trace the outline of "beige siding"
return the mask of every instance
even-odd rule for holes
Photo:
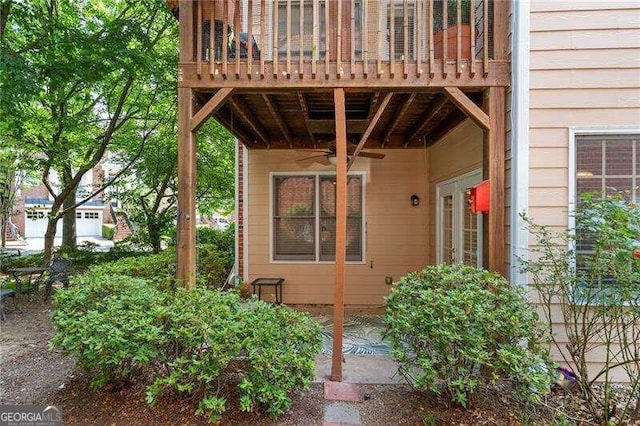
[[[382,305],[390,287],[385,284],[385,276],[391,276],[395,280],[410,271],[422,268],[427,262],[427,216],[431,213],[426,180],[426,156],[424,150],[385,150],[386,158],[381,160],[358,158],[351,171],[365,171],[365,186],[366,248],[364,262],[358,264],[348,263],[346,268],[345,304],[350,305]],[[331,171],[331,167],[318,165],[303,169],[295,163],[296,159],[308,154],[290,150],[254,150],[249,152],[248,203],[248,235],[249,269],[246,278],[250,281],[258,277],[284,277],[284,302],[292,304],[333,304],[334,265],[330,263],[319,263],[271,262],[270,257],[270,190],[269,180],[271,172]],[[415,193],[423,200],[419,207],[411,207],[409,198]]]
[[[482,168],[482,157],[483,131],[468,118],[440,140],[428,148],[428,158],[429,202],[430,207],[429,212],[429,263],[435,263],[436,259],[436,226],[435,219],[436,193],[435,189],[437,184],[468,172]]]
[[[530,214],[535,221],[555,227],[566,226],[568,222],[569,148],[569,127],[607,128],[640,126],[640,4],[636,2],[557,2],[535,1],[531,5],[531,41],[530,110],[530,181],[529,198]],[[598,359],[593,359],[592,367],[598,368]],[[559,312],[554,312],[558,322],[562,321]],[[554,330],[561,330],[560,324],[553,324]]]

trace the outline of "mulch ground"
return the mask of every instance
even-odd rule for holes
[[[7,321],[0,324],[0,404],[42,404],[62,406],[65,424],[157,425],[206,424],[207,418],[195,414],[198,398],[188,395],[167,394],[161,397],[155,406],[149,406],[145,401],[147,381],[143,378],[116,386],[111,385],[95,391],[89,386],[90,378],[76,367],[72,357],[65,357],[59,350],[49,351],[46,345],[55,332],[49,319],[52,309],[51,304],[40,301],[29,302],[21,297],[15,305],[10,300],[7,310]],[[417,392],[405,385],[358,385],[358,390],[363,397],[359,405],[362,425],[415,425],[419,424],[494,425],[551,424],[549,413],[514,402],[508,387],[495,387],[479,395],[469,409],[448,408],[433,394]],[[325,401],[322,384],[316,383],[307,390],[293,396],[293,407],[288,413],[277,420],[270,419],[266,412],[259,409],[253,413],[244,413],[239,410],[235,388],[229,385],[222,386],[220,393],[228,398],[227,411],[220,423],[232,425],[322,425]]]

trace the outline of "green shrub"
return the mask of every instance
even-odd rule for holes
[[[102,237],[107,239],[112,241],[116,233],[117,228],[116,225],[112,224],[103,224],[102,227]]]
[[[219,288],[223,288],[228,275],[234,263],[234,256],[225,251],[220,250],[216,245],[212,244],[198,245],[197,255],[198,273],[199,280],[207,287]]]
[[[390,340],[393,353],[400,365],[400,371],[410,383],[417,387],[440,393],[443,389],[451,402],[465,406],[476,389],[501,377],[516,379],[524,393],[532,396],[531,391],[548,389],[550,379],[547,367],[547,355],[541,344],[541,333],[534,310],[525,300],[519,288],[512,287],[499,275],[463,265],[439,265],[427,267],[421,271],[407,274],[396,284],[387,298],[386,333]]]
[[[156,283],[148,280],[113,274],[121,265],[103,265],[80,277],[75,277],[72,288],[56,293],[53,321],[57,331],[50,345],[76,356],[79,365],[93,374],[92,385],[103,386],[107,381],[124,379],[146,367],[145,371],[155,377],[148,389],[147,401],[152,404],[164,389],[191,393],[201,400],[197,411],[207,413],[213,422],[224,412],[226,401],[218,394],[220,382],[233,375],[241,378],[238,386],[243,410],[250,411],[257,405],[264,405],[273,418],[283,413],[291,406],[290,392],[307,387],[313,377],[313,361],[320,348],[320,327],[306,315],[282,306],[273,306],[254,299],[248,302],[242,301],[236,292],[225,292],[199,287],[191,291],[179,289],[174,292],[161,292]]]
[[[589,193],[576,204],[575,217],[576,229],[559,230],[534,223],[524,215],[530,234],[536,239],[528,259],[519,259],[523,272],[527,272],[532,286],[538,293],[540,304],[556,354],[573,374],[585,407],[598,424],[635,424],[640,417],[640,262],[640,210],[636,204],[630,202],[628,193],[618,193],[608,188],[606,199]],[[630,392],[619,393],[614,383],[626,382]],[[558,317],[566,320],[560,324],[553,326]]]
[[[196,228],[196,240],[199,245],[212,245],[216,247],[216,249],[231,256],[234,256],[235,250],[235,228],[234,224],[230,224],[226,229],[222,230],[212,228],[208,226],[204,226]]]
[[[164,289],[168,289],[173,287],[175,283],[175,250],[167,250],[158,254],[138,254],[138,255],[120,259],[116,261],[103,264],[99,266],[91,268],[91,271],[107,275],[125,275],[138,278],[142,278],[154,283],[158,287]]]
[[[75,356],[79,365],[93,374],[92,387],[99,387],[108,382],[125,378],[160,357],[163,345],[167,338],[164,333],[163,320],[166,315],[168,295],[147,284],[144,280],[121,275],[107,275],[99,271],[74,277],[73,286],[65,291],[56,292],[54,300],[55,307],[52,320],[57,330],[50,344],[50,348],[61,347],[65,353]]]

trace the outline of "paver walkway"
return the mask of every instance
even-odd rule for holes
[[[361,425],[360,406],[366,396],[361,393],[359,384],[394,384],[403,383],[402,379],[397,373],[397,364],[390,355],[371,355],[343,354],[343,382],[330,382],[331,356],[327,354],[322,354],[316,357],[316,365],[315,382],[324,383],[324,420],[323,425],[327,426],[334,425]]]

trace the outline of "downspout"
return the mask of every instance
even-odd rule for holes
[[[528,259],[528,245],[529,233],[524,222],[520,216],[521,212],[528,212],[529,180],[529,91],[530,57],[530,3],[526,1],[513,1],[514,10],[512,24],[512,83],[511,140],[512,164],[511,171],[511,227],[510,280],[512,284],[527,285],[527,275],[519,271],[519,258]]]
[[[234,210],[235,214],[235,224],[234,229],[235,249],[234,264],[233,269],[237,276],[241,276],[239,268],[240,251],[239,242],[239,226],[241,222],[239,219],[239,185],[240,181],[239,177],[240,167],[239,161],[240,153],[240,144],[237,138],[234,142],[235,162],[235,206]],[[233,283],[235,286],[236,282]]]

